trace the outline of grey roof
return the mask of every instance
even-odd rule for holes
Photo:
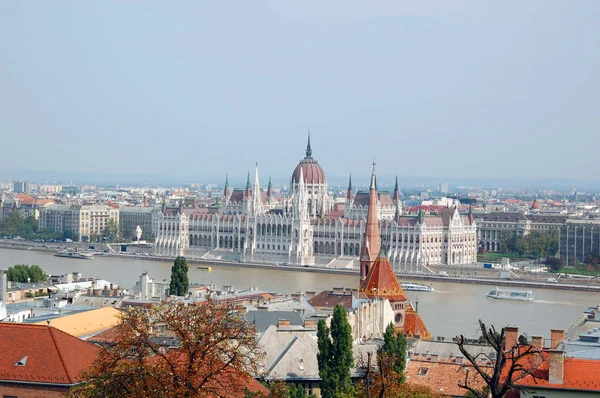
[[[527,219],[524,213],[516,212],[489,212],[491,213],[476,214],[475,217],[478,220],[500,222],[511,222],[524,221]]]
[[[274,326],[270,326],[260,338],[259,343],[264,351],[264,361],[267,379],[278,380],[320,380],[317,358],[318,344],[315,330],[298,330],[280,331]],[[355,361],[355,366],[351,373],[353,377],[359,375],[358,362],[367,358],[367,352],[371,352],[373,359],[380,344],[370,342],[365,344],[357,344],[353,346],[353,354]]]
[[[568,215],[550,214],[530,214],[526,216],[529,220],[535,223],[546,223],[563,224],[568,219]]]
[[[120,213],[149,213],[151,214],[155,209],[151,207],[131,206],[124,206],[119,208]]]
[[[317,313],[317,310],[308,302],[308,298],[306,296],[302,296],[299,301],[292,299],[286,299],[279,301],[275,301],[268,304],[268,311],[293,311],[298,312],[306,316],[311,314],[313,315]]]
[[[569,341],[565,343],[565,355],[568,357],[580,358],[585,359],[600,359],[600,344],[596,343],[587,343],[579,341]]]
[[[440,358],[462,357],[463,355],[458,348],[457,344],[453,342],[423,341],[418,339],[409,350],[415,355],[439,355]],[[493,347],[486,345],[477,345],[468,345],[468,352],[474,355],[477,355],[483,353],[493,358],[495,354]]]
[[[492,212],[488,213],[481,213],[475,214],[475,218],[478,220],[494,222],[515,222],[528,220],[534,223],[546,223],[563,224],[568,218],[569,216],[557,214],[527,214],[519,212]]]
[[[289,320],[291,325],[302,326],[304,321],[302,316],[298,312],[290,311],[262,311],[258,310],[256,311],[250,311],[246,313],[246,318],[248,322],[254,325],[258,332],[263,333],[269,326],[273,325],[277,326],[279,320],[282,319]]]

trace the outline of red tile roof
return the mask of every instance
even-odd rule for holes
[[[388,258],[381,252],[370,269],[365,280],[361,283],[360,292],[371,298],[375,297],[382,298],[386,298],[392,301],[405,301],[408,299],[399,283]]]
[[[402,331],[405,334],[410,338],[417,336],[423,340],[431,340],[432,336],[419,314],[416,313],[412,307],[412,305],[408,304],[405,315],[404,324]]]
[[[470,366],[461,364],[442,362],[432,362],[416,360],[412,359],[408,364],[406,369],[407,383],[426,386],[449,396],[466,396],[467,390],[459,386],[459,383],[464,383],[467,370],[469,371],[469,385],[480,390],[485,387],[485,383],[479,374]]]
[[[370,194],[369,191],[358,191],[354,199],[353,204],[355,207],[361,206],[366,207],[369,203]],[[393,199],[392,201],[392,196],[389,192],[385,191],[378,191],[378,201],[381,206],[394,206]]]
[[[324,308],[332,308],[339,304],[348,309],[352,308],[352,293],[348,291],[338,293],[326,290],[319,293],[313,297],[308,301],[315,309],[320,310]]]
[[[95,346],[50,326],[4,323],[0,323],[0,372],[0,380],[13,381],[17,382],[46,383],[67,385],[76,383],[80,381],[82,371],[93,363],[97,356],[99,348]],[[24,366],[17,366],[25,357]]]
[[[536,371],[538,378],[534,378],[529,375],[515,383],[520,386],[524,386],[553,389],[577,390],[594,391],[600,392],[600,360],[595,360],[575,358],[564,358],[564,369],[563,384],[550,383],[548,380],[548,371],[549,365],[548,352],[543,352],[544,361]]]

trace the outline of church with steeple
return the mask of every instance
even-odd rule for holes
[[[457,207],[448,207],[435,214],[426,214],[420,211],[418,215],[404,215],[400,189],[397,178],[393,193],[378,190],[374,164],[369,191],[355,191],[350,177],[345,201],[336,203],[328,185],[324,170],[313,156],[313,149],[309,135],[304,157],[291,173],[289,194],[282,198],[275,198],[270,178],[266,190],[261,188],[258,164],[255,168],[253,182],[249,172],[245,188],[231,188],[226,175],[223,194],[212,207],[182,206],[176,209],[163,208],[155,221],[156,227],[155,254],[162,256],[185,255],[189,257],[326,266],[359,267],[366,277],[381,252],[395,271],[417,271],[440,264],[466,264],[476,262],[477,245],[475,221],[471,215],[460,213]]]
[[[416,337],[426,340],[431,339],[431,335],[421,318],[412,307],[395,274],[394,270],[381,245],[381,239],[377,209],[377,200],[378,194],[376,186],[375,163],[373,169],[369,194],[369,203],[367,211],[366,223],[360,260],[360,275],[359,298],[378,299],[388,299],[393,312],[393,323],[396,332],[405,334],[411,338]]]

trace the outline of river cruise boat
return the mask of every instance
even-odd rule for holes
[[[403,290],[410,291],[411,291],[434,292],[435,290],[432,286],[424,285],[416,283],[410,282],[402,282],[401,285],[403,289]]]
[[[59,257],[69,258],[82,259],[86,259],[90,260],[94,258],[94,253],[78,252],[80,251],[70,250],[71,249],[63,251],[54,254],[54,256]]]
[[[533,295],[533,291],[523,291],[519,290],[503,289],[495,288],[488,293],[487,296],[489,298],[502,300],[525,301],[533,301],[534,299]]]

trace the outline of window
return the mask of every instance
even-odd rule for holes
[[[418,370],[418,376],[424,376],[428,374],[429,368],[427,367],[420,367]]]

